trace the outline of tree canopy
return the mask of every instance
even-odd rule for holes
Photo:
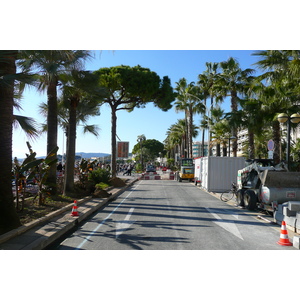
[[[172,107],[172,103],[175,99],[175,94],[171,85],[170,79],[166,76],[162,79],[154,72],[147,68],[144,68],[138,65],[134,67],[122,65],[109,68],[102,68],[94,72],[99,76],[99,86],[106,88],[106,94],[103,101],[111,106],[112,118],[111,136],[112,162],[112,176],[115,176],[116,170],[116,147],[117,121],[116,112],[119,110],[126,110],[130,112],[135,108],[143,108],[148,103],[152,102],[157,107],[165,111],[166,111]]]
[[[147,140],[143,141],[143,148],[147,148],[149,151],[151,156],[155,157],[159,157],[160,155],[160,153],[164,153],[164,144],[159,141],[155,139],[145,139]],[[133,148],[132,153],[135,154],[139,153],[140,149],[140,143],[137,143]]]

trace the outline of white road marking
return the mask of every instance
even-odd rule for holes
[[[112,212],[97,226],[91,233],[88,237],[84,238],[84,239],[78,246],[75,250],[79,250],[90,238],[105,222],[106,220],[110,218],[113,214],[122,204],[132,193],[139,185],[142,182],[140,181],[136,187],[126,196]]]
[[[215,213],[214,213],[213,209],[207,208],[205,209],[212,214],[214,218],[215,218],[220,221],[216,222],[213,222],[216,224],[234,235],[239,238],[243,240],[244,240],[239,231],[235,223],[233,222],[234,223],[224,221],[220,216]],[[232,216],[236,217],[235,215]]]
[[[120,235],[132,225],[135,221],[129,221],[130,218],[134,210],[134,208],[130,208],[129,212],[125,218],[124,221],[117,222],[116,225],[116,238],[120,237],[118,236]]]

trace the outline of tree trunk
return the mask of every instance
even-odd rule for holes
[[[187,158],[189,154],[189,124],[188,111],[186,108],[185,113],[185,134],[184,151],[184,157],[186,157]]]
[[[236,138],[233,141],[232,146],[233,157],[237,157],[237,147],[238,139],[237,132],[237,128],[234,126],[232,129],[232,135]],[[231,91],[231,110],[232,112],[236,112],[238,110],[238,106],[237,101],[238,99],[236,91]]]
[[[13,113],[14,79],[5,79],[5,75],[11,75],[16,73],[16,69],[15,62],[19,51],[11,50],[6,50],[4,51],[0,51],[0,102],[1,107],[0,112],[0,145],[1,143],[0,152],[0,234],[4,233],[21,226],[20,220],[16,211],[13,200],[12,185],[12,133]]]
[[[280,125],[279,121],[275,120],[277,121],[273,121],[272,126],[273,133],[274,149],[273,157],[275,164],[279,164],[282,159],[281,151],[280,134]]]
[[[201,156],[205,157],[203,156],[205,156],[204,147],[205,132],[205,130],[203,127],[202,134],[202,147]]]
[[[216,156],[219,157],[221,156],[221,147],[220,143],[217,143],[216,148]]]
[[[57,131],[58,133],[57,124],[58,124],[57,117],[58,113],[57,108],[57,79],[53,79],[49,84],[47,90],[48,103],[47,128],[48,131],[47,136],[47,155],[57,146]],[[47,180],[47,185],[51,194],[51,195],[55,195],[57,191],[56,180],[56,166],[54,163],[50,168]],[[57,159],[57,153],[50,158],[53,160]]]
[[[226,157],[227,155],[227,146],[228,145],[224,144],[222,146],[222,153],[223,157]]]
[[[113,106],[111,106],[111,120],[112,124],[111,129],[111,167],[111,171],[112,177],[115,177],[116,175],[116,133],[117,123],[116,108]]]
[[[255,157],[255,152],[254,137],[254,133],[252,131],[248,130],[248,134],[249,146],[249,159],[254,159]]]
[[[211,125],[209,125],[209,156],[212,156],[213,155],[212,148],[212,138]],[[211,95],[211,97],[210,113],[209,114],[210,118],[209,122],[212,123],[212,119],[213,119],[212,115],[213,103],[213,97]]]
[[[192,107],[190,107],[189,112],[189,122],[188,127],[189,131],[188,134],[189,150],[189,158],[193,158],[193,149],[192,145],[193,141],[193,116]]]
[[[69,111],[69,120],[67,146],[66,153],[66,157],[64,185],[64,195],[69,195],[74,192],[74,169],[75,163],[76,141],[76,126],[77,122],[76,117],[76,111],[78,103],[78,99],[72,99]]]

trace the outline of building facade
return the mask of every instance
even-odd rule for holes
[[[202,143],[200,142],[193,142],[192,149],[193,154],[193,158],[199,157],[203,156],[202,153]],[[208,155],[208,143],[206,142],[204,142],[204,156],[209,156]]]

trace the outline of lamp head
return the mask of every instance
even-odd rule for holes
[[[279,114],[277,118],[280,123],[285,123],[288,119],[288,115],[284,113],[280,113],[282,114]]]
[[[300,115],[296,113],[292,115],[291,115],[290,119],[292,123],[299,123],[300,121]]]

